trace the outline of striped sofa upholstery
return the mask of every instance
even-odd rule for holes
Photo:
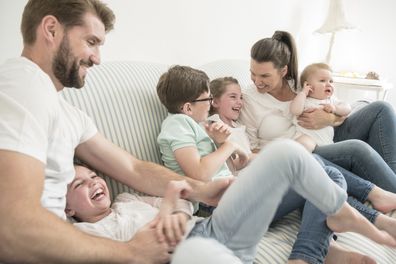
[[[162,120],[166,117],[166,111],[157,98],[155,87],[160,75],[167,70],[168,65],[139,62],[127,61],[123,62],[107,62],[90,70],[85,87],[79,90],[73,89],[65,89],[63,95],[65,99],[85,112],[92,118],[103,135],[117,145],[141,159],[161,163],[159,151],[156,141]],[[299,227],[299,212],[295,211],[270,227],[269,231],[259,244],[255,263],[286,263]],[[339,243],[350,249],[371,255],[380,263],[393,263],[396,258],[396,251],[376,244],[359,235],[346,233],[339,235]],[[247,61],[233,60],[226,60],[206,64],[198,67],[208,73],[210,78],[224,76],[232,76],[238,79],[242,87],[246,87],[250,83],[249,72],[249,66]],[[133,190],[103,175],[111,190],[113,197],[121,192]]]

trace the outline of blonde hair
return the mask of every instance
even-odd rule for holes
[[[305,68],[301,74],[300,79],[300,83],[301,87],[303,87],[309,76],[310,76],[318,70],[322,69],[325,70],[332,72],[332,70],[330,66],[328,64],[324,63],[314,63],[305,67]]]

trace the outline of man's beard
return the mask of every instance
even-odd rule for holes
[[[78,62],[73,55],[66,35],[65,35],[60,45],[57,53],[53,61],[52,66],[53,71],[55,76],[61,83],[65,87],[69,87],[80,88],[84,86],[85,82],[85,76],[80,78],[79,74],[80,64],[85,65],[85,66],[89,67],[93,65],[92,61],[85,62],[81,61],[81,63]]]

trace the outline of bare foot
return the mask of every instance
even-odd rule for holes
[[[372,204],[375,209],[384,213],[387,213],[391,211],[396,209],[396,194],[388,191],[386,191],[376,186],[374,186],[374,187],[368,195],[368,199]]]
[[[332,240],[330,244],[329,250],[325,260],[325,264],[337,264],[341,263],[350,264],[376,264],[376,261],[372,258],[368,256],[355,252],[349,251],[341,246],[333,240]]]
[[[380,244],[383,244],[392,247],[396,247],[396,241],[391,235],[384,231],[380,230],[371,223],[365,218],[355,209],[345,202],[342,208],[335,214],[327,217],[327,224],[329,228],[335,232],[345,232],[349,231],[361,234],[374,241]]]
[[[374,224],[378,229],[383,230],[385,231],[396,239],[396,219],[380,213],[377,217],[374,223]]]

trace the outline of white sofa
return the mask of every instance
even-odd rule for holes
[[[161,123],[166,115],[166,111],[157,98],[155,87],[160,75],[167,70],[168,65],[139,62],[127,61],[123,62],[107,62],[90,70],[86,83],[86,87],[80,90],[72,89],[66,89],[63,93],[64,97],[92,117],[98,128],[109,140],[141,159],[161,163],[160,153],[156,142],[156,138],[159,132]],[[256,259],[256,263],[286,263],[299,227],[299,214],[297,210],[272,226],[259,245]],[[338,236],[338,242],[347,248],[367,254],[375,258],[378,263],[395,263],[396,257],[396,250],[381,246],[357,234],[346,233]],[[229,60],[224,60],[203,65],[199,68],[205,71],[212,78],[223,76],[232,76],[238,79],[243,89],[250,83],[249,66],[247,61]],[[113,196],[121,192],[130,191],[127,187],[104,176],[111,190]]]

